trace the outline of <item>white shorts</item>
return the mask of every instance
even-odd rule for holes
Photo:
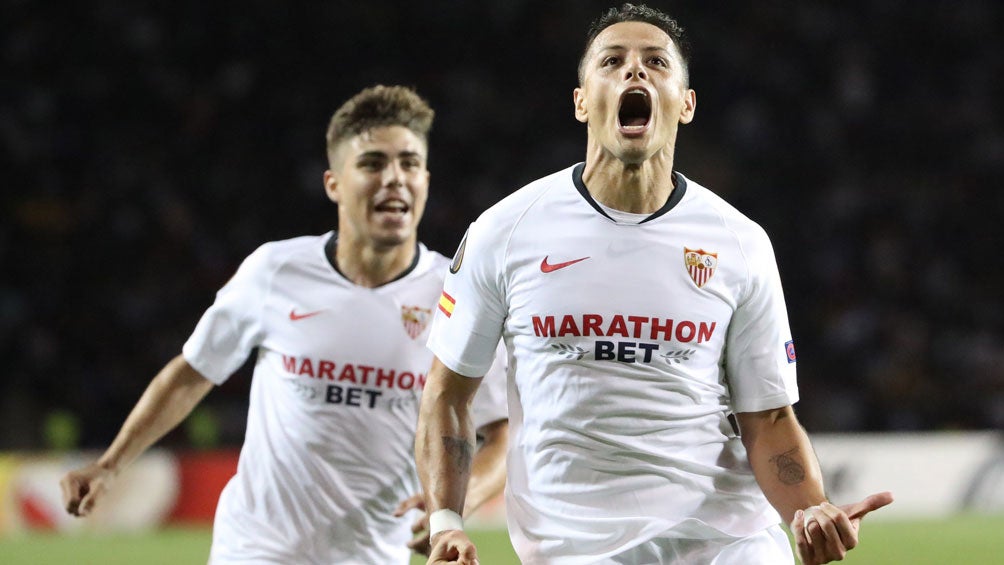
[[[714,538],[708,539],[656,538],[610,558],[603,563],[622,565],[663,565],[667,564],[694,565],[789,565],[794,563],[794,557],[788,537],[780,525],[775,525],[754,535],[742,538]]]

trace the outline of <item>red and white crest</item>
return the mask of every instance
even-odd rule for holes
[[[718,261],[717,257],[717,253],[708,252],[702,249],[694,250],[684,247],[684,259],[686,268],[691,278],[699,288],[703,287],[711,278],[716,270]]]
[[[412,339],[416,339],[424,330],[428,324],[431,318],[432,310],[427,308],[423,308],[416,306],[401,306],[402,321],[406,332]]]

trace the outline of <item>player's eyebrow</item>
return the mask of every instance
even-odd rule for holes
[[[392,157],[385,152],[378,150],[372,150],[361,153],[356,156],[357,160],[372,158],[387,159]],[[396,158],[416,158],[421,159],[425,157],[421,152],[407,150],[406,151],[402,151],[395,155]]]
[[[623,51],[629,49],[623,45],[617,44],[600,47],[597,51],[599,53],[605,51]],[[656,51],[660,51],[665,53],[670,54],[670,50],[665,47],[661,46],[647,46],[642,48],[642,51],[649,52]]]

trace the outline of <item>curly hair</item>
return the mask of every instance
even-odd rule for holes
[[[671,39],[680,54],[685,73],[688,68],[691,54],[691,49],[683,27],[674,19],[667,14],[657,9],[651,8],[643,4],[639,5],[624,3],[618,8],[611,8],[597,19],[592,22],[588,30],[585,46],[578,67],[578,75],[579,83],[583,83],[585,61],[594,40],[606,28],[618,23],[627,22],[641,22],[653,25],[665,32]]]
[[[363,90],[344,103],[332,116],[326,134],[328,160],[333,162],[335,152],[344,140],[373,128],[399,125],[406,127],[422,139],[427,141],[435,113],[425,100],[410,87],[376,85]]]

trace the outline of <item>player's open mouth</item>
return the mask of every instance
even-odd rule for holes
[[[377,204],[374,209],[378,212],[396,214],[405,214],[410,211],[410,206],[402,200],[396,199],[389,199]]]
[[[618,127],[621,133],[630,136],[644,133],[650,122],[652,106],[649,94],[645,89],[636,87],[625,91],[621,96],[618,114]]]

